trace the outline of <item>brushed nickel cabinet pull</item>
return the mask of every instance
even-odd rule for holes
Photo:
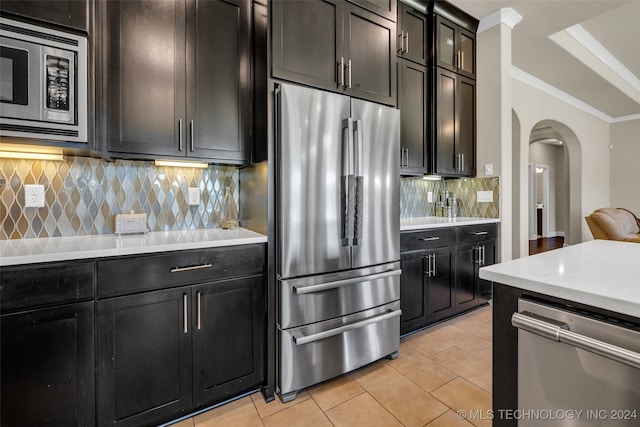
[[[440,239],[440,237],[436,236],[433,237],[419,238],[419,240],[424,241],[436,241]]]
[[[338,64],[339,69],[338,76],[339,77],[338,86],[345,86],[344,66],[344,59],[342,56]]]
[[[190,123],[190,151],[193,152],[194,150],[194,120],[191,120]]]
[[[402,54],[404,51],[404,31],[401,31],[401,35],[397,36],[400,38],[401,44],[399,49],[398,49]]]
[[[183,134],[182,119],[179,119],[178,122],[179,143],[179,151],[182,151],[183,149]]]
[[[183,296],[183,330],[184,334],[188,334],[188,298],[186,293],[184,293]]]
[[[349,60],[348,63],[347,68],[348,66],[348,82],[347,86],[348,88],[352,88],[352,67],[351,60]]]
[[[406,48],[405,53],[409,54],[409,34],[408,31],[405,35],[406,41]]]
[[[208,263],[206,264],[198,265],[194,266],[182,267],[176,267],[171,269],[170,272],[172,273],[189,271],[201,269],[204,269],[212,267],[212,263]]]
[[[200,330],[201,328],[201,293],[199,290],[197,293],[197,329]]]
[[[487,235],[488,233],[488,231],[479,231],[477,232],[472,232],[469,234],[475,235],[473,236],[478,236]]]

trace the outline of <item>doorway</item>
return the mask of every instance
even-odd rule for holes
[[[534,128],[531,134],[529,149],[529,255],[564,246],[569,211],[568,196],[569,189],[568,162],[565,152],[566,148],[561,136],[552,128],[547,126]]]

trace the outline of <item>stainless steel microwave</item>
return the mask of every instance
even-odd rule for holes
[[[0,17],[0,136],[23,137],[50,140],[81,142],[87,142],[87,72],[87,41],[86,37],[54,30]]]

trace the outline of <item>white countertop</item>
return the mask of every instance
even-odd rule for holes
[[[599,240],[595,240],[507,262],[480,268],[480,278],[503,284],[601,308],[617,313],[621,313],[640,318],[640,244],[636,243]]]
[[[464,217],[449,218],[445,217],[428,216],[430,217],[401,218],[400,223],[400,231],[418,230],[445,227],[470,225],[494,223],[499,223],[500,219],[492,218]]]
[[[138,254],[236,245],[267,242],[267,237],[246,229],[224,230],[218,228],[193,230],[157,232],[149,232],[144,235],[130,235],[126,236],[108,235],[100,235],[4,240],[0,240],[0,266],[6,266],[58,261]]]

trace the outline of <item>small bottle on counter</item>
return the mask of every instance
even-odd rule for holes
[[[238,215],[236,206],[232,196],[230,187],[228,185],[225,189],[225,195],[223,200],[222,209],[222,217],[220,223],[222,229],[235,229],[237,225],[237,219]]]

